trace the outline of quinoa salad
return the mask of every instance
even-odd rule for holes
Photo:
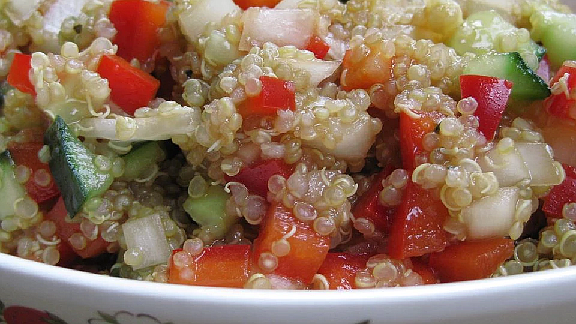
[[[410,286],[514,275],[576,265],[576,17],[565,4],[554,0],[179,0],[0,0],[0,252],[40,262],[115,277],[188,285],[263,289],[347,289]]]

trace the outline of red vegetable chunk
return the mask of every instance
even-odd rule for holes
[[[329,284],[329,289],[336,290],[355,289],[355,277],[357,272],[365,268],[366,268],[366,263],[369,257],[365,255],[355,255],[348,253],[328,253],[318,272],[326,278]]]
[[[282,239],[295,228],[295,232],[285,240],[290,244],[289,254],[278,257],[277,267],[272,270],[260,269],[264,273],[273,273],[288,278],[300,281],[305,284],[309,284],[322,264],[328,252],[330,241],[329,236],[323,236],[315,232],[311,224],[305,223],[297,219],[290,210],[280,204],[274,204],[269,207],[268,212],[261,225],[259,235],[254,242],[254,264],[259,265],[261,260],[262,254],[267,255],[271,254],[273,244]]]
[[[29,74],[31,67],[31,55],[24,54],[20,53],[15,53],[14,56],[7,79],[8,83],[19,90],[23,92],[35,95],[35,89],[31,82],[29,78]]]
[[[511,256],[514,251],[514,241],[506,238],[491,238],[482,240],[464,241],[448,246],[444,251],[436,253],[431,253],[429,261],[429,265],[437,272],[441,282],[449,282],[480,279],[488,277],[497,270],[498,266]]]
[[[422,158],[425,155],[429,153],[425,150],[422,142],[425,135],[432,132],[443,118],[442,114],[435,112],[420,112],[412,111],[420,117],[414,117],[404,112],[400,113],[399,121],[400,137],[400,147],[402,162],[404,169],[411,171],[421,164]]]
[[[25,143],[11,142],[8,147],[11,155],[14,161],[17,166],[26,166],[30,171],[30,175],[25,184],[26,191],[31,198],[38,203],[41,203],[47,201],[60,195],[59,190],[51,174],[48,164],[40,161],[38,157],[38,153],[43,146],[43,143],[35,143],[27,142]]]
[[[565,204],[572,203],[576,203],[576,168],[565,164],[562,165],[565,171],[566,177],[562,183],[553,187],[549,193],[544,199],[544,203],[542,209],[548,217],[556,218],[560,218],[564,217],[562,212]]]
[[[494,139],[498,125],[499,125],[512,89],[513,84],[511,82],[493,77],[474,75],[460,75],[461,91],[462,98],[473,97],[479,105],[473,114],[478,117],[479,123],[479,131],[490,141]]]
[[[553,86],[563,78],[566,86],[563,92],[557,94],[553,94],[545,100],[544,106],[547,112],[558,117],[574,120],[576,120],[576,98],[572,95],[573,91],[576,87],[576,65],[572,62],[566,62],[558,71],[551,82],[551,86]]]
[[[234,0],[235,3],[244,10],[248,9],[250,7],[267,7],[272,8],[276,6],[281,0]]]
[[[288,179],[293,172],[293,168],[281,159],[272,159],[268,160],[262,160],[244,168],[243,167],[237,175],[230,177],[225,177],[228,182],[233,181],[241,183],[246,186],[250,192],[261,196],[265,198],[267,197],[268,189],[268,181],[271,176],[276,175],[280,175]]]
[[[388,243],[388,254],[393,258],[398,259],[402,259],[419,256],[429,253],[443,250],[447,243],[447,235],[443,228],[444,221],[448,215],[448,211],[440,199],[434,195],[431,191],[423,188],[417,184],[409,181],[406,187],[401,204],[397,208],[397,213],[393,216]]]
[[[243,287],[250,275],[250,256],[251,254],[249,245],[223,245],[221,246],[205,247],[199,255],[191,257],[191,262],[183,267],[176,265],[174,260],[178,253],[184,252],[182,249],[175,250],[170,260],[169,273],[169,277],[168,282],[181,284],[201,286],[228,287],[239,288]]]
[[[383,233],[387,233],[390,225],[389,224],[391,216],[395,211],[395,209],[387,207],[381,204],[379,199],[380,193],[383,188],[382,181],[392,173],[393,169],[392,167],[387,167],[378,173],[372,183],[367,192],[360,196],[352,209],[352,213],[355,219],[365,218],[374,224],[375,229]]]
[[[111,100],[122,108],[128,114],[133,115],[135,110],[141,107],[147,106],[149,102],[153,99],[160,85],[159,81],[143,71],[133,66],[121,57],[112,55],[103,55],[97,70],[101,77],[108,79],[111,92]]]
[[[129,61],[134,58],[138,59],[142,64],[153,60],[160,44],[158,34],[158,30],[166,23],[166,14],[169,7],[170,3],[166,1],[153,2],[144,0],[118,0],[111,3],[109,18],[118,32],[114,39],[114,43],[118,45],[118,50],[117,55]]]
[[[239,113],[244,117],[255,115],[260,116],[276,116],[278,110],[295,110],[295,87],[293,82],[266,76],[262,76],[259,78],[262,88],[259,94],[254,97],[248,97],[244,103],[239,106]]]
[[[308,45],[306,49],[310,51],[314,54],[317,59],[324,59],[328,52],[330,48],[330,47],[323,39],[316,35],[313,35],[310,40]]]

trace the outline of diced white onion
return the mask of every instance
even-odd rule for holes
[[[201,0],[196,2],[178,15],[178,17],[182,32],[190,40],[197,39],[202,33],[206,25],[210,23],[214,23],[219,24],[225,16],[241,10],[232,0],[220,0],[216,1],[212,0]]]
[[[512,226],[515,222],[515,216],[516,206],[519,196],[519,189],[516,187],[500,188],[496,194],[479,199],[461,211],[461,217],[467,229],[467,238],[472,239],[476,239],[506,236]]]
[[[483,172],[493,172],[497,179],[498,179],[499,185],[503,187],[512,186],[525,179],[530,179],[530,174],[519,152],[514,148],[509,152],[503,153],[494,148],[484,156],[482,156],[478,159],[478,163],[482,169]]]
[[[245,11],[243,15],[244,27],[239,46],[240,50],[248,51],[254,46],[260,46],[267,42],[272,42],[280,47],[291,45],[301,49],[306,47],[313,33],[318,14],[317,11],[305,9],[273,9],[252,7]]]
[[[157,214],[131,220],[123,224],[122,228],[128,251],[132,249],[139,250],[142,254],[144,260],[139,264],[132,267],[136,270],[167,262],[171,254],[171,250],[168,244],[160,216]]]
[[[57,0],[51,5],[45,15],[43,20],[44,24],[44,31],[52,33],[57,34],[61,31],[62,22],[68,17],[77,17],[81,13],[82,9],[88,0]]]
[[[529,171],[531,176],[531,180],[530,184],[533,186],[543,186],[556,185],[561,183],[563,179],[553,159],[551,152],[551,148],[545,143],[516,143],[516,147]]]
[[[321,82],[332,75],[338,68],[342,63],[338,61],[327,61],[315,59],[313,60],[286,59],[285,59],[280,60],[292,66],[292,68],[299,69],[307,71],[310,75],[310,86],[315,87]]]
[[[10,0],[6,6],[4,10],[5,12],[15,25],[20,26],[30,17],[39,6],[42,0]]]

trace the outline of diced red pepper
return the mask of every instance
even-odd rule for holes
[[[233,181],[241,183],[246,186],[249,192],[259,195],[265,198],[267,197],[268,189],[268,181],[271,176],[276,175],[280,175],[287,179],[293,172],[293,167],[287,164],[281,159],[271,159],[267,160],[262,160],[244,168],[243,167],[237,175],[230,177],[225,177],[228,182]]]
[[[19,90],[23,92],[35,95],[35,89],[29,78],[29,73],[31,69],[31,55],[24,54],[20,53],[15,53],[7,78],[8,83]]]
[[[429,265],[424,262],[419,258],[412,258],[411,260],[412,266],[412,270],[420,275],[422,279],[424,284],[432,284],[439,283],[439,279],[435,272]]]
[[[29,178],[25,184],[26,191],[31,198],[39,204],[43,202],[47,201],[60,195],[59,190],[53,178],[47,163],[42,163],[38,157],[38,153],[43,146],[43,143],[24,142],[26,143],[11,142],[8,147],[9,150],[14,161],[17,166],[25,166],[30,170],[30,174]]]
[[[500,124],[509,96],[512,90],[513,83],[506,80],[491,77],[475,75],[460,75],[461,93],[462,98],[472,97],[477,100],[478,106],[473,115],[478,116],[479,124],[478,130],[490,141],[494,139],[498,125]]]
[[[498,266],[513,255],[514,249],[514,240],[506,238],[492,238],[488,239],[458,242],[445,248],[444,251],[430,254],[429,265],[437,272],[441,282],[449,282],[480,279],[488,277],[497,270]]]
[[[549,193],[544,199],[544,203],[542,209],[545,213],[547,217],[558,218],[563,218],[562,213],[564,205],[570,203],[576,203],[576,168],[565,164],[563,164],[566,176],[562,183],[552,188]]]
[[[348,253],[328,253],[318,272],[326,278],[329,284],[329,289],[339,290],[352,289],[356,288],[355,283],[355,276],[357,272],[365,268],[366,268],[366,263],[369,257],[364,255],[355,255]]]
[[[80,223],[74,222],[70,222],[70,220],[62,198],[60,198],[51,210],[46,214],[45,219],[53,221],[56,225],[56,233],[63,243],[64,242],[69,243],[69,239],[76,233],[83,235],[80,227]],[[75,253],[84,258],[91,258],[104,253],[110,243],[103,240],[101,236],[99,236],[94,240],[86,239],[86,246],[82,249],[76,249],[72,244],[71,246]]]
[[[372,222],[377,230],[383,233],[387,233],[390,225],[389,224],[391,216],[395,212],[394,208],[385,207],[385,206],[381,204],[379,199],[380,193],[383,189],[382,181],[392,173],[394,167],[388,166],[377,174],[367,192],[361,195],[352,208],[352,213],[355,219],[363,218]]]
[[[330,244],[330,238],[319,234],[314,230],[311,224],[305,223],[299,220],[293,215],[292,211],[280,204],[271,204],[261,226],[259,236],[255,239],[253,253],[254,264],[258,265],[260,256],[264,253],[271,253],[273,243],[281,239],[289,233],[295,228],[295,233],[286,239],[290,246],[290,250],[288,254],[284,256],[278,257],[278,265],[272,273],[288,278],[300,281],[305,284],[309,284],[322,264],[328,252]]]
[[[419,118],[413,117],[405,112],[401,112],[399,119],[400,143],[400,148],[403,167],[410,172],[413,170],[420,164],[418,160],[420,156],[427,153],[423,146],[423,139],[426,134],[433,132],[443,117],[442,114],[435,112],[420,112],[412,111],[419,116]]]
[[[259,116],[276,116],[278,110],[295,110],[295,86],[293,82],[267,76],[262,76],[259,78],[262,87],[261,92],[256,97],[249,97],[239,106],[239,113],[244,117],[256,115]]]
[[[174,251],[170,261],[168,282],[181,284],[201,286],[226,287],[242,288],[249,278],[250,272],[250,257],[251,253],[249,245],[223,245],[221,246],[205,247],[199,255],[192,257],[192,262],[184,267],[179,267],[174,264],[174,255],[183,249],[179,249]]]
[[[78,261],[79,257],[69,244],[63,241],[58,244],[57,248],[60,256],[59,262],[57,264],[58,266],[63,267],[70,267],[72,266]]]
[[[118,0],[113,2],[110,7],[109,19],[113,23],[117,33],[114,39],[114,43],[118,45],[118,50],[117,55],[130,62],[134,58],[138,59],[142,64],[153,60],[160,44],[158,34],[158,30],[166,23],[166,14],[169,7],[170,3],[166,1],[153,2],[144,0]]]
[[[307,46],[306,50],[310,51],[314,54],[317,59],[324,59],[328,52],[330,48],[330,47],[323,39],[316,35],[313,35],[310,39],[308,46]]]
[[[130,64],[129,62],[118,56],[112,55],[104,55],[101,59],[97,71],[101,77],[108,79],[111,92],[110,96],[111,100],[121,107],[127,113],[132,115],[136,109],[147,106],[149,102],[153,99],[159,87],[160,83],[157,79]]]
[[[404,195],[401,204],[397,207],[397,211],[392,220],[387,248],[389,254],[392,258],[399,259],[421,256],[428,253],[435,252],[443,250],[447,243],[447,235],[443,228],[444,221],[448,215],[448,211],[440,199],[434,195],[431,191],[423,188],[419,185],[409,181],[405,189]]]
[[[266,7],[273,8],[282,0],[234,0],[234,1],[238,6],[244,10],[248,9],[250,7]]]
[[[576,120],[576,98],[573,98],[572,92],[576,87],[576,64],[572,63],[565,63],[558,71],[551,82],[551,86],[557,83],[564,75],[568,75],[567,82],[567,90],[568,97],[565,92],[557,94],[553,94],[545,100],[544,106],[547,112],[552,115],[563,118],[574,120]]]
[[[342,89],[347,91],[355,89],[368,89],[373,85],[379,83],[384,83],[390,80],[392,74],[391,70],[392,64],[392,58],[385,54],[382,48],[381,43],[377,42],[369,46],[370,51],[368,55],[359,59],[354,56],[354,49],[348,50],[345,55],[342,63],[343,69],[341,80]]]

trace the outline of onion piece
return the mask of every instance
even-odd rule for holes
[[[310,74],[310,86],[317,87],[319,83],[334,74],[341,64],[341,61],[327,61],[316,59],[309,60],[291,59],[280,59],[277,61],[286,63],[290,65],[293,69],[298,69],[306,71]]]
[[[190,40],[195,40],[203,33],[205,26],[211,23],[220,24],[221,20],[226,16],[241,11],[241,8],[236,5],[232,0],[220,0],[216,1],[210,0],[201,0],[196,2],[187,8],[178,15],[179,23],[183,34]]]
[[[563,177],[552,155],[550,146],[545,143],[516,143],[516,148],[522,157],[530,173],[531,179],[530,185],[535,186],[543,186],[558,185],[563,181]]]
[[[240,50],[248,51],[254,46],[261,46],[267,42],[271,42],[280,47],[291,45],[301,49],[305,48],[314,32],[315,25],[318,18],[318,12],[313,10],[303,9],[272,9],[252,7],[245,11],[242,18],[244,23],[244,27],[239,46]]]
[[[15,25],[22,26],[25,21],[30,18],[33,13],[38,8],[42,1],[43,0],[11,0],[4,9],[5,12]]]
[[[49,8],[44,16],[43,23],[44,21],[44,31],[52,33],[57,34],[61,31],[62,22],[68,17],[76,17],[80,15],[84,6],[89,0],[56,0]]]
[[[479,158],[478,162],[483,172],[493,172],[497,179],[501,187],[505,187],[512,186],[526,179],[530,179],[530,174],[528,169],[526,166],[522,157],[516,149],[512,147],[511,151],[503,153],[496,148],[494,148],[485,155]]]
[[[309,0],[282,0],[273,8],[278,9],[294,9],[301,8],[304,6],[306,8],[313,8],[318,9],[319,7],[319,1],[317,0],[313,1]]]
[[[519,196],[519,189],[516,187],[505,187],[499,189],[495,195],[484,197],[476,201],[461,211],[461,215],[463,222],[467,229],[467,238],[472,239],[476,239],[507,236],[511,227],[516,221],[515,216],[516,206]]]
[[[167,241],[161,218],[157,213],[152,215],[127,221],[122,226],[123,233],[128,250],[134,249],[141,252],[143,259],[141,263],[132,268],[136,270],[167,262],[171,254],[171,250]]]
[[[175,109],[170,113],[147,117],[134,117],[116,116],[115,119],[93,118],[87,118],[80,121],[76,126],[77,134],[84,137],[126,141],[155,140],[163,140],[168,139],[175,135],[189,134],[195,131],[201,120],[201,113],[199,108],[193,107],[181,107]]]

